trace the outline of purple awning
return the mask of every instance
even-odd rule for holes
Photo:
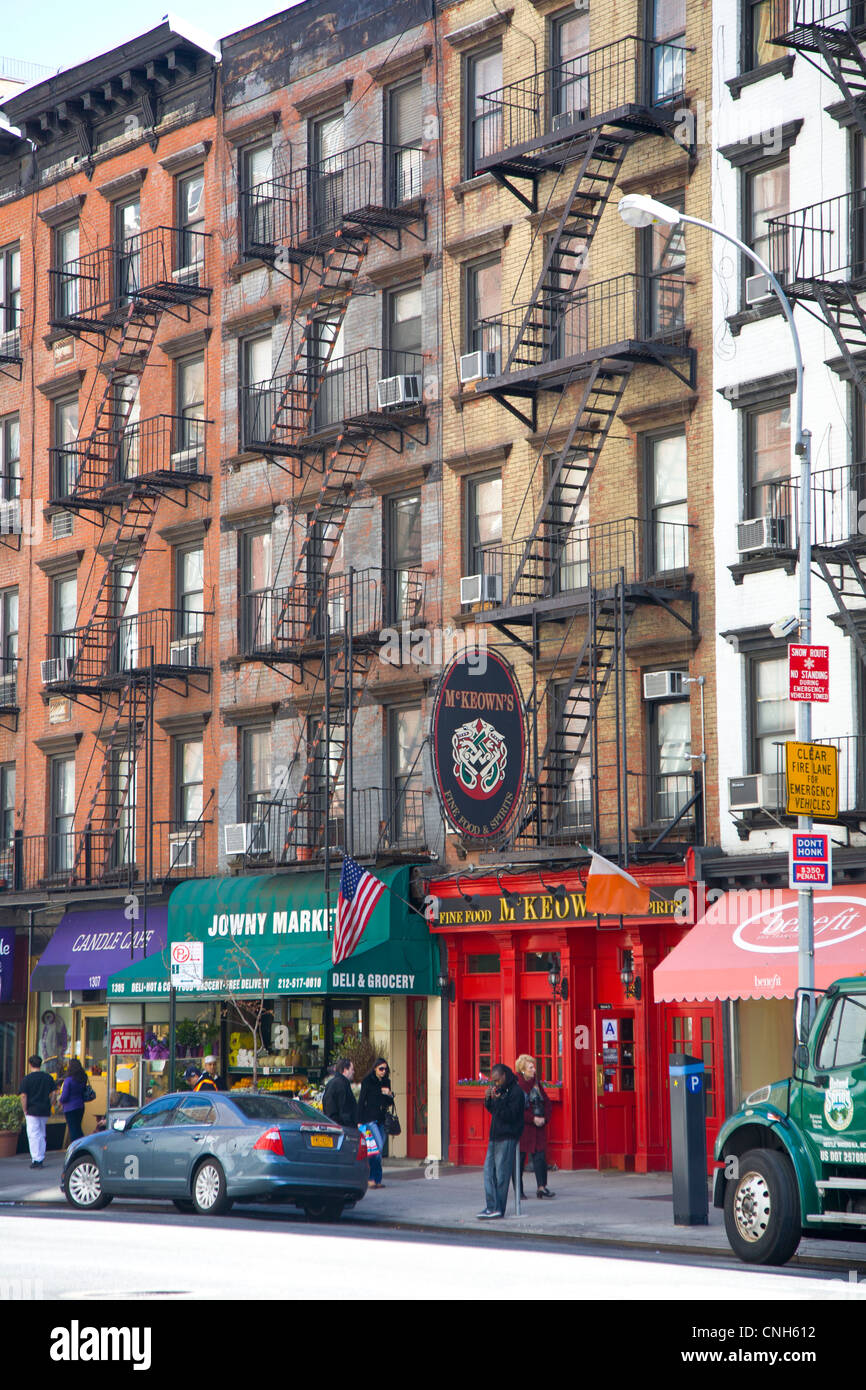
[[[146,928],[142,920],[131,922],[126,920],[123,909],[68,912],[63,916],[32,974],[30,985],[32,991],[105,989],[109,977],[131,963],[165,949],[167,941],[167,906],[148,908]]]

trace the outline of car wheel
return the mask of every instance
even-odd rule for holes
[[[113,1198],[104,1192],[98,1162],[88,1154],[84,1154],[73,1162],[66,1175],[65,1184],[65,1191],[68,1202],[74,1207],[81,1210],[98,1210],[107,1206]]]
[[[173,1199],[173,1204],[178,1211],[186,1214],[194,1212],[195,1209],[193,1201],[189,1199]]]
[[[229,1203],[226,1193],[226,1179],[220,1164],[212,1159],[205,1159],[195,1171],[192,1182],[192,1201],[194,1209],[200,1215],[221,1215],[228,1209]]]
[[[732,1249],[743,1260],[750,1263],[781,1265],[786,1263],[794,1253],[801,1239],[801,1219],[798,1187],[791,1162],[775,1150],[751,1150],[738,1159],[739,1176],[727,1181],[724,1206],[726,1232]]]
[[[342,1201],[336,1200],[322,1200],[304,1203],[304,1211],[307,1220],[311,1222],[320,1222],[329,1223],[338,1221],[341,1217],[344,1205]]]

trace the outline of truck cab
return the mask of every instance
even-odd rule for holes
[[[837,980],[824,991],[799,989],[796,996],[793,1076],[754,1091],[720,1129],[715,1146],[716,1170],[713,1205],[724,1209],[727,1236],[734,1252],[749,1263],[784,1264],[794,1253],[802,1237],[866,1239],[866,977]]]

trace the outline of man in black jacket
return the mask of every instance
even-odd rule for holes
[[[322,1108],[325,1115],[345,1127],[356,1127],[358,1120],[358,1107],[350,1084],[354,1077],[354,1063],[346,1058],[336,1061],[334,1074],[326,1085],[322,1101]]]
[[[525,1096],[511,1069],[502,1063],[492,1066],[485,1104],[492,1117],[484,1173],[486,1208],[478,1214],[479,1219],[495,1219],[504,1217],[510,1180],[514,1175],[516,1150],[524,1127]]]

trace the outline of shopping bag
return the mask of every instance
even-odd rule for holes
[[[371,1125],[361,1124],[358,1127],[365,1141],[368,1157],[378,1156],[381,1152],[381,1150]]]

